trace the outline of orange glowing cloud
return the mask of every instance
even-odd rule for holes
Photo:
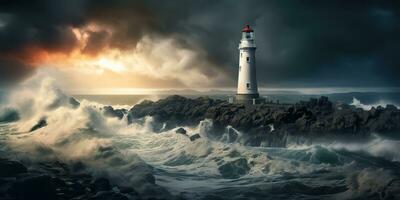
[[[108,28],[92,24],[81,28],[71,28],[76,38],[77,43],[73,49],[67,52],[57,51],[52,52],[48,50],[33,47],[27,48],[19,59],[37,68],[50,71],[52,75],[59,79],[65,81],[64,85],[72,85],[75,87],[83,86],[92,88],[97,86],[106,87],[206,87],[225,82],[228,78],[227,74],[206,59],[206,53],[199,49],[182,47],[175,38],[170,38],[150,35],[142,37],[137,43],[130,48],[124,49],[113,47],[107,43],[107,38],[112,36],[113,32]],[[88,50],[88,45],[94,45],[93,34],[104,33],[107,37],[102,38],[100,48],[96,52]],[[212,70],[207,72],[204,70]]]

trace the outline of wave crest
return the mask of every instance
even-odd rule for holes
[[[377,108],[378,106],[385,107],[388,105],[393,105],[399,109],[400,107],[399,105],[394,104],[394,103],[382,100],[377,102],[373,104],[364,104],[358,99],[354,97],[353,96],[353,101],[349,104],[352,105],[358,108],[362,108],[362,109],[367,111],[372,109],[373,107]]]

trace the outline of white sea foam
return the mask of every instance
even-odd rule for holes
[[[381,100],[375,103],[371,104],[364,104],[359,100],[358,99],[353,97],[352,103],[349,104],[352,105],[358,108],[362,108],[364,110],[369,110],[373,107],[375,107],[375,108],[379,106],[385,107],[389,104],[396,106],[398,108],[400,108],[400,106],[395,104],[394,103],[389,101]]]

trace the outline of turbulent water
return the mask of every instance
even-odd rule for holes
[[[382,199],[391,194],[398,194],[400,174],[400,141],[386,138],[376,135],[367,141],[359,142],[327,141],[316,144],[298,145],[290,145],[285,148],[249,147],[233,143],[227,143],[223,140],[217,141],[207,138],[207,130],[213,123],[206,119],[195,127],[185,127],[189,136],[200,132],[201,138],[191,142],[188,137],[171,130],[159,133],[152,132],[153,121],[150,116],[127,125],[126,115],[123,119],[105,117],[101,109],[103,105],[85,100],[81,101],[78,107],[71,105],[69,97],[56,87],[52,80],[36,78],[10,93],[8,100],[3,102],[0,111],[0,118],[11,117],[13,112],[19,114],[20,121],[0,124],[1,154],[17,159],[36,161],[56,159],[69,163],[80,161],[89,166],[93,175],[106,176],[117,184],[133,185],[140,190],[141,182],[146,182],[146,174],[155,175],[156,184],[168,190],[171,194],[189,199],[366,199]],[[46,119],[47,125],[42,128],[29,132],[41,119]]]

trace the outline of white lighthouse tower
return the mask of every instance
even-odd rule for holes
[[[256,65],[255,54],[256,48],[254,30],[252,30],[248,24],[246,27],[242,29],[242,36],[241,40],[239,44],[239,54],[240,52],[239,59],[238,82],[236,98],[236,103],[252,104],[256,104],[262,102],[265,100],[259,97],[256,74]]]

